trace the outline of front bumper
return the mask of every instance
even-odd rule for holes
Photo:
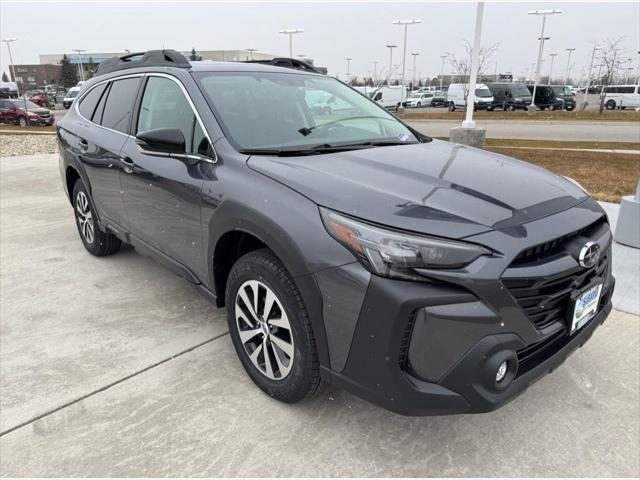
[[[359,264],[339,267],[335,277],[344,278],[346,283],[329,299],[323,291],[325,302],[333,304],[342,298],[353,300],[358,281],[365,285],[366,291],[355,312],[359,311],[344,363],[337,365],[332,354],[332,368],[322,367],[325,379],[382,407],[403,415],[433,415],[487,412],[498,408],[517,396],[544,374],[555,369],[576,349],[585,343],[610,312],[615,280],[611,274],[611,235],[598,207],[589,201],[579,207],[529,224],[529,244],[514,240],[513,249],[502,258],[489,259],[455,276],[442,273],[442,283],[434,275],[434,282],[409,282],[359,274],[357,268],[364,270]],[[572,335],[568,335],[564,315],[568,309],[567,303],[550,304],[542,317],[537,310],[527,314],[528,308],[513,290],[533,288],[549,289],[560,280],[574,282],[578,290],[595,277],[603,283],[598,313],[583,327]],[[550,255],[546,261],[529,263],[527,268],[514,261],[519,252],[548,240],[549,231],[565,228],[564,235],[580,229],[590,224],[588,232],[602,242],[604,255],[600,266],[580,271],[571,255]],[[495,383],[496,370],[503,360],[509,360],[509,382]],[[526,288],[522,285],[525,270],[537,272],[536,282]],[[504,241],[503,234],[492,232],[480,235],[489,245],[492,238]],[[343,337],[348,334],[343,321],[333,326],[324,322]],[[329,350],[335,349],[335,342],[329,342]],[[320,276],[320,288],[325,288]]]

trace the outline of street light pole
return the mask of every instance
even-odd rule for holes
[[[570,64],[571,56],[572,52],[577,49],[575,48],[567,48],[564,50],[568,52],[567,66],[566,68],[565,81],[565,85],[568,85],[569,83]]]
[[[253,60],[254,58],[253,53],[258,50],[253,48],[249,48],[245,50],[249,52],[250,52],[250,59]]]
[[[562,10],[554,9],[548,10],[535,10],[527,12],[530,15],[539,15],[543,16],[540,38],[539,37],[540,42],[538,54],[537,64],[535,72],[533,89],[532,94],[532,98],[530,108],[531,112],[535,111],[535,97],[537,86],[540,76],[540,71],[542,60],[544,45],[545,38],[544,34],[547,15],[560,14],[562,13]]]
[[[292,38],[294,34],[302,33],[305,31],[302,29],[284,29],[279,31],[280,34],[284,34],[289,36],[289,54],[290,58],[293,58]]]
[[[396,46],[398,45],[386,45],[387,48],[389,48],[389,55],[390,53],[389,62],[389,67],[387,79],[387,85],[390,85],[390,81],[392,72],[392,59],[393,49],[398,47]]]
[[[467,98],[466,115],[465,121],[462,122],[462,128],[474,128],[475,124],[473,120],[473,113],[475,105],[475,93],[479,64],[479,52],[480,48],[482,24],[484,7],[484,2],[477,2],[476,17],[473,48],[472,53],[472,61],[469,85],[469,90]]]
[[[440,90],[442,90],[443,86],[443,80],[444,72],[445,60],[447,57],[447,55],[441,55],[442,61],[441,73],[440,80]]]
[[[4,38],[6,39],[2,39],[2,42],[6,43],[8,49],[10,64],[10,69],[13,79],[13,80],[16,84],[16,90],[19,98],[20,92],[18,83],[16,77],[15,68],[13,62],[11,49],[10,45],[13,41],[14,42],[18,40],[15,38]]]
[[[347,78],[349,78],[351,74],[350,73],[350,61],[353,59],[349,57],[345,58],[345,59],[347,63],[347,74],[346,72]]]
[[[76,52],[78,59],[78,64],[80,71],[80,76],[82,81],[86,80],[85,79],[84,74],[84,69],[82,63],[82,59],[80,55],[82,52],[86,52],[86,50],[82,49],[74,49],[71,51]]]
[[[415,88],[416,70],[416,59],[419,54],[420,53],[411,53],[412,57],[413,55],[413,61],[412,80],[412,84],[413,88]]]
[[[374,84],[375,84],[377,76],[377,67],[378,61],[374,61],[373,64],[374,68],[373,69],[373,80]]]
[[[403,57],[402,67],[401,86],[401,102],[405,100],[406,91],[405,88],[405,79],[406,57],[407,31],[409,25],[421,23],[421,20],[417,19],[413,19],[409,20],[398,20],[391,22],[395,25],[404,26],[404,34]]]
[[[553,53],[548,55],[552,58],[551,59],[549,74],[549,85],[553,84],[552,83],[552,76],[553,66],[555,58],[558,54],[557,53]]]

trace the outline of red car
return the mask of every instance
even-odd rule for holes
[[[29,100],[41,107],[45,107],[45,108],[50,106],[50,102],[48,96],[44,93],[39,93],[29,98],[31,99]]]
[[[36,104],[28,100],[22,99],[2,99],[0,102],[0,122],[16,124],[21,126],[36,125],[53,125],[55,120],[51,111]]]

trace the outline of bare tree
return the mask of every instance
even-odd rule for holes
[[[472,56],[472,52],[473,48],[469,41],[464,40],[464,56],[458,57],[452,52],[446,52],[448,62],[452,65],[453,70],[459,82],[468,82],[471,74]],[[499,46],[498,42],[493,44],[481,46],[478,57],[479,61],[478,66],[478,76],[480,77],[484,72],[490,62],[489,61]]]
[[[619,37],[616,39],[612,39],[608,38],[599,42],[601,47],[598,53],[598,58],[599,62],[603,67],[602,86],[600,102],[600,113],[603,113],[605,96],[604,93],[605,85],[610,85],[615,83],[615,78],[620,68],[621,63],[625,50],[623,46],[624,37]]]

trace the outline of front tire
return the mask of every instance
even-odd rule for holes
[[[233,345],[246,372],[256,385],[270,396],[286,403],[293,403],[301,401],[317,392],[322,383],[319,372],[319,361],[312,327],[301,295],[294,281],[282,263],[267,248],[245,254],[233,265],[227,281],[226,294],[227,319]]]
[[[96,215],[90,200],[90,196],[81,180],[77,180],[74,186],[72,195],[76,224],[81,240],[86,250],[93,255],[98,257],[110,255],[118,251],[121,245],[121,241],[112,234],[106,232],[102,232],[98,227]]]
[[[456,108],[454,103],[450,101],[448,111],[451,112],[455,112],[455,110]]]
[[[616,103],[614,100],[610,100],[605,103],[606,110],[614,110],[616,107]]]
[[[18,125],[21,127],[26,127],[30,124],[29,123],[26,117],[22,117],[22,116],[18,118]]]

